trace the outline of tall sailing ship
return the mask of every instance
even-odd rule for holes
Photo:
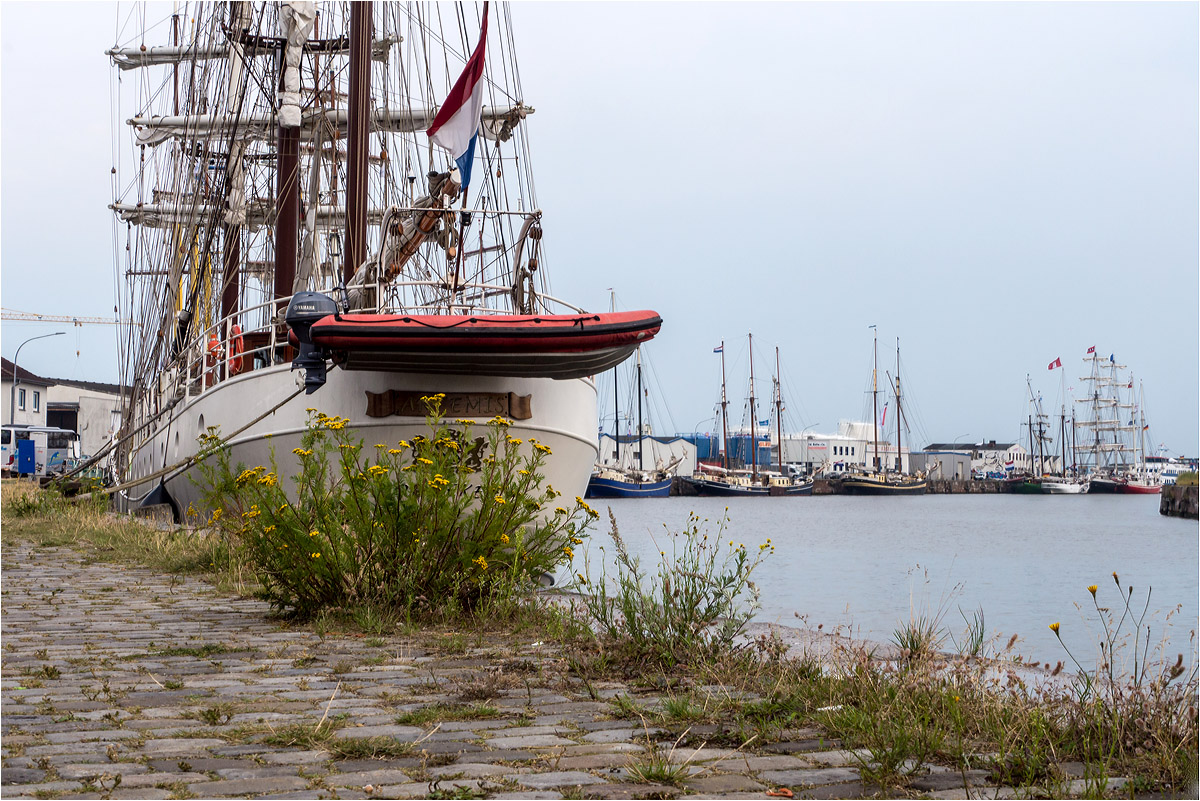
[[[1113,353],[1103,358],[1093,346],[1083,360],[1089,366],[1088,375],[1079,378],[1087,384],[1087,396],[1076,401],[1084,410],[1083,418],[1075,423],[1078,452],[1091,477],[1090,492],[1130,494],[1155,494],[1161,492],[1161,477],[1147,468],[1144,432],[1148,429],[1144,411],[1144,391],[1140,403],[1136,400],[1133,379],[1126,371],[1126,365],[1117,362]]]
[[[230,446],[233,463],[266,464],[274,452],[285,477],[312,409],[344,418],[369,443],[395,443],[426,430],[422,397],[443,392],[446,418],[485,422],[497,415],[513,420],[512,436],[537,439],[551,449],[546,480],[565,495],[582,494],[597,453],[595,374],[615,366],[657,333],[662,320],[654,312],[588,313],[550,294],[543,229],[547,224],[534,193],[527,125],[534,108],[526,102],[513,50],[512,11],[505,5],[401,3],[180,3],[165,20],[148,19],[149,6],[126,15],[109,56],[117,71],[117,113],[128,122],[129,147],[114,147],[117,295],[131,324],[122,331],[121,373],[132,389],[116,464],[126,503],[169,502],[178,513],[202,497],[191,479],[200,436],[215,427]]]
[[[870,326],[875,333],[873,340],[873,365],[871,381],[873,429],[873,458],[870,470],[845,474],[840,480],[842,491],[847,494],[858,495],[922,495],[926,493],[928,485],[927,477],[922,472],[911,476],[903,471],[902,431],[907,422],[903,411],[900,372],[899,343],[897,339],[897,351],[896,378],[889,381],[896,404],[896,449],[895,464],[891,466],[886,464],[881,454],[879,441],[878,378],[877,328]]]
[[[783,465],[784,447],[782,436],[782,399],[778,349],[776,349],[776,376],[774,380],[774,401],[778,434],[779,472],[759,468],[759,441],[756,429],[758,414],[755,391],[753,345],[753,336],[748,334],[748,344],[750,368],[748,408],[750,418],[748,448],[750,468],[731,469],[728,412],[725,373],[725,341],[713,351],[721,354],[721,386],[722,450],[723,464],[719,467],[699,463],[692,477],[685,479],[698,495],[724,497],[779,496],[811,496],[814,488],[813,478],[788,475]],[[758,424],[770,426],[768,420]]]

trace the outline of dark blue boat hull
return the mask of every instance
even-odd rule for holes
[[[669,497],[672,483],[670,478],[655,482],[627,482],[593,476],[589,481],[586,497],[591,498],[630,498],[653,497]]]

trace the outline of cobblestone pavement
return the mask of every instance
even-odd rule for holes
[[[261,602],[221,595],[201,581],[89,561],[71,549],[37,550],[10,546],[3,554],[2,775],[3,797],[142,798],[202,797],[323,798],[405,797],[578,798],[704,797],[765,798],[768,790],[787,786],[799,797],[835,798],[871,795],[861,783],[854,756],[812,730],[798,730],[758,751],[714,747],[678,748],[654,740],[655,731],[609,716],[615,708],[605,699],[628,692],[644,705],[656,703],[652,694],[619,684],[593,684],[596,699],[568,679],[553,648],[537,643],[499,648],[448,634],[446,647],[428,647],[428,638],[322,635],[278,622]],[[925,774],[913,787],[935,798],[967,798],[963,779],[983,783],[982,771]],[[403,726],[401,715],[439,704],[470,711],[467,720]],[[638,781],[631,769],[653,762],[652,754],[681,766],[675,786]],[[1012,797],[1009,788],[979,787],[971,796]]]

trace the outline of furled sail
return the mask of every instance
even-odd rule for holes
[[[225,114],[210,114],[133,117],[126,122],[135,127],[138,144],[156,146],[174,138],[217,137],[245,140],[272,141],[279,116],[270,112],[232,116]],[[371,132],[408,133],[422,131],[429,127],[437,113],[437,107],[378,108],[369,116]],[[517,104],[483,108],[482,120],[485,137],[493,141],[508,141],[519,121],[535,111],[531,106]],[[333,129],[343,134],[347,131],[349,114],[346,108],[303,114],[299,122],[302,137],[311,138],[318,127],[328,130]]]

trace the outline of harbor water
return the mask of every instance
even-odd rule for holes
[[[722,516],[729,516],[724,545],[732,540],[754,551],[769,537],[776,549],[752,575],[762,594],[757,621],[824,630],[884,643],[913,615],[937,616],[949,634],[963,642],[967,618],[982,609],[988,635],[1002,647],[1014,633],[1020,637],[1014,650],[1027,661],[1070,662],[1048,624],[1059,621],[1061,638],[1085,667],[1095,666],[1103,630],[1087,586],[1097,584],[1099,605],[1118,610],[1122,596],[1111,575],[1116,572],[1126,593],[1133,587],[1131,606],[1140,614],[1152,587],[1142,638],[1149,626],[1151,648],[1161,647],[1172,663],[1180,652],[1188,665],[1193,661],[1198,610],[1200,550],[1197,522],[1160,516],[1158,496],[933,495],[921,497],[782,497],[739,499],[681,497],[594,502],[600,516],[585,547],[594,576],[603,556],[613,573],[607,510],[611,509],[627,547],[654,573],[661,549],[671,553],[666,529],[681,531],[691,511],[708,520],[707,530],[714,533]],[[575,570],[583,569],[583,553],[575,556]],[[1123,650],[1132,661],[1132,643]],[[949,637],[942,649],[955,649]]]

